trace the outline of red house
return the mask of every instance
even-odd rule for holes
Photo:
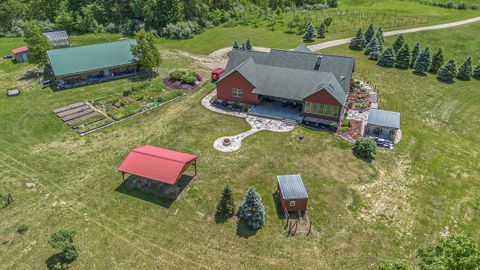
[[[268,52],[262,52],[234,49],[231,54],[225,71],[225,75],[217,81],[217,100],[223,102],[245,104],[251,105],[249,112],[251,114],[283,119],[291,119],[299,122],[306,121],[327,124],[334,122],[340,122],[349,90],[355,62],[354,58],[348,57],[328,55],[318,55],[313,53],[305,46],[301,46],[292,51],[282,50],[272,50]]]
[[[277,190],[282,208],[285,212],[300,212],[304,214],[307,211],[308,195],[302,179],[300,175],[283,175],[281,176],[277,176],[277,181],[278,183]]]

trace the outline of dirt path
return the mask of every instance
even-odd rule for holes
[[[480,17],[473,18],[455,22],[442,24],[428,26],[418,27],[407,29],[385,32],[383,36],[389,36],[406,33],[410,33],[431,30],[435,30],[449,28],[459,26],[476,22],[480,22]],[[218,50],[205,57],[196,57],[198,61],[199,59],[207,68],[212,69],[220,67],[225,67],[227,62],[226,55],[231,51],[231,47],[226,47]],[[344,38],[320,43],[307,46],[310,50],[314,51],[318,51],[323,49],[346,44],[350,42],[351,38]],[[269,51],[271,48],[259,47],[254,47],[254,50],[261,51]]]

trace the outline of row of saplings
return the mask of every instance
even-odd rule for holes
[[[383,67],[395,67],[401,69],[407,69],[412,68],[416,74],[425,75],[427,72],[435,74],[439,81],[450,83],[456,78],[465,81],[471,80],[472,77],[480,81],[480,61],[474,68],[472,58],[473,57],[469,57],[457,68],[456,60],[452,58],[445,62],[442,49],[439,49],[433,56],[428,45],[425,49],[421,50],[418,42],[411,51],[403,35],[399,35],[391,47],[384,49],[384,39],[382,27],[378,28],[376,33],[371,23],[369,27],[363,34],[362,28],[358,30],[355,36],[351,41],[349,47],[354,50],[363,50],[365,55],[367,55],[369,59],[377,61],[377,64]]]

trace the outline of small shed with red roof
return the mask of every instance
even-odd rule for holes
[[[211,74],[211,79],[212,81],[216,81],[222,77],[224,73],[224,69],[222,68],[218,68],[214,70],[213,70]]]
[[[13,54],[17,62],[27,62],[28,60],[28,54],[29,52],[28,47],[21,47],[12,50],[12,54]]]
[[[175,197],[178,197],[179,191],[178,182],[190,165],[193,165],[195,170],[193,177],[196,176],[197,172],[196,163],[198,156],[179,152],[149,145],[146,145],[132,150],[127,156],[117,170],[122,173],[122,177],[125,182],[125,174],[135,175],[143,180],[148,180],[157,182],[157,188],[159,188],[161,183],[171,186],[175,193]]]

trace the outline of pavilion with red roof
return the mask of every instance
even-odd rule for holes
[[[194,177],[197,174],[196,163],[198,156],[174,151],[149,145],[146,145],[132,150],[127,156],[117,170],[122,173],[122,177],[125,182],[125,174],[134,175],[140,177],[143,181],[144,179],[157,182],[157,188],[159,188],[160,184],[165,184],[174,188],[176,198],[178,195],[178,183],[180,179],[189,166],[193,165],[195,169]]]

